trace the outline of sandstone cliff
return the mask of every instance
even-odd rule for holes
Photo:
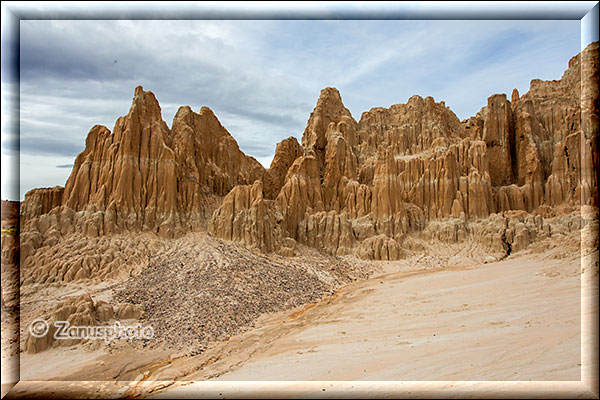
[[[247,245],[256,247],[265,252],[271,252],[278,249],[281,245],[281,235],[276,216],[274,215],[273,210],[263,198],[263,188],[262,181],[258,180],[252,185],[240,185],[231,190],[225,197],[220,207],[214,214],[210,222],[209,231],[225,239],[240,242]]]
[[[203,227],[222,197],[238,184],[250,184],[264,175],[265,169],[253,158],[245,155],[231,136],[208,108],[203,107],[197,115],[188,107],[181,107],[174,118],[171,130],[162,119],[160,107],[154,95],[139,87],[135,89],[132,105],[127,115],[118,119],[112,132],[106,127],[95,125],[88,134],[84,151],[77,156],[72,172],[64,188],[36,189],[27,193],[22,212],[27,232],[45,230],[40,217],[53,212],[52,227],[63,235],[74,231],[94,236],[134,231],[153,231],[162,237],[173,237],[187,231]]]
[[[160,107],[153,94],[137,87],[129,114],[118,119],[112,132],[100,125],[92,128],[63,191],[59,188],[32,191],[27,195],[22,214],[25,221],[26,254],[32,256],[31,266],[35,265],[37,247],[50,246],[72,233],[96,237],[123,232],[153,231],[162,237],[175,237],[191,230],[207,229],[218,237],[247,244],[264,252],[280,251],[291,256],[296,242],[337,255],[351,254],[368,259],[398,259],[411,245],[410,235],[440,236],[456,241],[471,239],[485,241],[488,248],[503,252],[522,248],[530,236],[551,234],[542,219],[586,205],[598,206],[597,172],[598,100],[598,42],[571,59],[562,79],[555,81],[532,80],[530,90],[521,96],[515,89],[509,100],[505,94],[492,95],[478,114],[461,122],[445,103],[414,95],[406,103],[368,110],[356,122],[335,88],[323,89],[305,128],[300,145],[293,136],[279,143],[270,169],[266,170],[253,158],[244,154],[210,109],[203,107],[197,114],[188,107],[180,107],[170,130],[162,119]],[[529,225],[515,221],[514,212],[522,212],[535,218]],[[496,221],[497,229],[482,228],[483,220]],[[431,229],[441,220],[446,225],[435,234]]]
[[[49,212],[54,208],[62,205],[64,188],[59,186],[56,186],[52,188],[39,188],[29,191],[25,196],[25,200],[19,213],[27,219],[31,219],[40,216]]]

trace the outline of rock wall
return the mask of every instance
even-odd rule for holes
[[[130,231],[152,231],[163,237],[172,237],[208,225],[210,231],[222,238],[238,241],[266,252],[278,251],[285,242],[286,253],[293,254],[296,242],[336,254],[349,254],[376,259],[402,258],[405,235],[421,232],[436,221],[460,221],[470,226],[481,220],[499,221],[502,230],[489,244],[494,248],[522,242],[518,228],[509,235],[504,227],[504,213],[516,211],[547,216],[558,210],[573,210],[582,205],[598,205],[597,173],[598,101],[598,42],[571,59],[562,79],[554,81],[532,80],[530,90],[521,96],[515,88],[509,101],[505,94],[493,94],[478,114],[461,122],[445,103],[413,95],[406,103],[368,110],[356,122],[335,87],[323,89],[305,128],[301,146],[294,137],[278,143],[271,168],[266,171],[254,158],[246,156],[209,108],[203,107],[197,114],[188,107],[180,107],[170,130],[162,119],[159,105],[153,94],[137,87],[129,114],[117,120],[112,133],[106,127],[94,126],[87,137],[85,150],[78,156],[60,201],[44,192],[31,192],[24,203],[30,230],[59,231],[63,236],[72,230],[94,236]],[[467,238],[452,222],[454,237]],[[52,215],[51,229],[43,216]],[[46,243],[47,234],[36,241]]]
[[[34,189],[25,194],[25,201],[24,201],[21,208],[20,213],[25,219],[31,219],[40,216],[49,212],[53,209],[62,205],[64,189],[65,188],[58,186],[51,188],[40,188]]]
[[[252,185],[241,185],[234,188],[226,195],[220,207],[215,212],[210,222],[209,231],[217,236],[229,240],[240,242],[249,246],[254,246],[264,252],[271,252],[277,250],[281,247],[281,232],[271,208],[263,198],[263,188],[262,181],[258,180]]]

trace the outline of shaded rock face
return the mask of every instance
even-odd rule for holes
[[[532,80],[530,90],[522,96],[514,89],[509,101],[505,94],[492,95],[478,114],[461,122],[444,103],[414,95],[406,103],[370,109],[355,121],[336,88],[323,89],[305,128],[300,145],[293,136],[278,144],[270,170],[266,170],[253,158],[245,155],[215,116],[206,106],[196,114],[188,107],[179,108],[170,130],[162,120],[159,106],[154,95],[137,87],[130,113],[118,120],[112,133],[99,125],[90,130],[85,149],[77,158],[60,203],[46,195],[31,193],[24,205],[31,229],[48,230],[41,218],[50,210],[62,236],[73,223],[75,231],[94,236],[124,231],[150,230],[166,238],[206,226],[217,236],[249,245],[265,252],[278,251],[283,243],[291,250],[297,242],[338,255],[349,254],[376,259],[402,258],[405,235],[423,231],[435,221],[463,221],[465,229],[452,222],[447,233],[463,241],[478,231],[467,226],[512,211],[548,215],[550,209],[598,204],[597,178],[598,90],[598,43],[593,43],[569,62],[569,68],[559,81]],[[504,227],[489,246],[497,248],[508,241]],[[506,218],[499,216],[498,224],[506,224]]]
[[[288,169],[293,164],[295,160],[303,154],[303,148],[294,137],[290,137],[277,144],[274,157],[268,170],[264,177],[264,194],[267,199],[274,199],[278,194],[281,188],[284,184]]]
[[[263,188],[262,181],[258,180],[252,185],[243,185],[237,186],[226,195],[220,207],[214,214],[209,225],[209,232],[225,239],[240,242],[246,245],[256,247],[264,252],[271,252],[277,250],[281,247],[281,234],[273,210],[263,198]]]

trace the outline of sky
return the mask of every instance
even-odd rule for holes
[[[178,106],[189,105],[197,113],[203,105],[210,107],[244,152],[268,167],[274,154],[276,143],[292,135],[299,140],[322,87],[337,87],[344,103],[356,120],[371,108],[404,103],[414,94],[445,102],[461,120],[477,113],[493,93],[527,92],[531,79],[560,79],[570,59],[581,51],[580,21],[513,20],[506,21],[349,20],[21,20],[20,25],[20,200],[31,188],[64,185],[77,154],[83,150],[86,136],[92,125],[101,124],[112,130],[117,118],[128,113],[135,87],[141,85],[155,94],[161,105],[163,118],[170,127]],[[18,137],[3,122],[2,131],[3,164],[10,158]],[[2,96],[7,98],[16,83],[3,81]],[[7,179],[3,174],[3,198],[7,198],[4,187]]]

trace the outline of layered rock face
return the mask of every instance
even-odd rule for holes
[[[160,107],[154,95],[138,87],[135,91],[133,102],[128,115],[117,120],[112,134],[106,127],[96,126],[88,134],[85,150],[77,157],[71,176],[66,183],[63,204],[76,212],[91,207],[104,211],[103,222],[99,228],[107,233],[123,230],[156,230],[161,236],[172,237],[176,229],[184,227],[191,229],[204,215],[207,195],[214,194],[222,196],[238,184],[247,184],[262,176],[264,169],[256,160],[243,154],[233,139],[209,109],[204,106],[197,115],[188,107],[181,107],[175,116],[171,131],[162,119]]]
[[[395,259],[403,256],[407,235],[425,233],[434,221],[451,221],[448,235],[458,241],[480,234],[480,219],[498,220],[500,228],[487,231],[489,246],[496,249],[522,248],[524,233],[510,212],[523,212],[546,217],[584,205],[597,206],[598,62],[598,43],[593,43],[569,62],[569,68],[559,81],[532,81],[529,92],[521,96],[515,89],[509,100],[505,94],[492,95],[478,114],[462,122],[444,103],[413,95],[406,104],[368,110],[356,122],[335,88],[323,89],[304,131],[300,145],[293,136],[278,144],[270,169],[266,170],[253,158],[245,155],[208,107],[195,114],[189,107],[180,107],[170,130],[162,119],[158,103],[153,94],[137,87],[130,113],[118,120],[112,132],[98,125],[89,132],[85,150],[78,156],[60,201],[44,192],[28,194],[23,210],[30,230],[50,230],[42,220],[51,215],[53,228],[63,236],[73,231],[95,236],[128,231],[156,231],[160,237],[172,237],[205,226],[218,237],[243,243],[265,252],[279,251],[289,255],[297,242],[337,255],[351,254],[370,259]],[[535,220],[528,231],[550,235],[543,222]]]

